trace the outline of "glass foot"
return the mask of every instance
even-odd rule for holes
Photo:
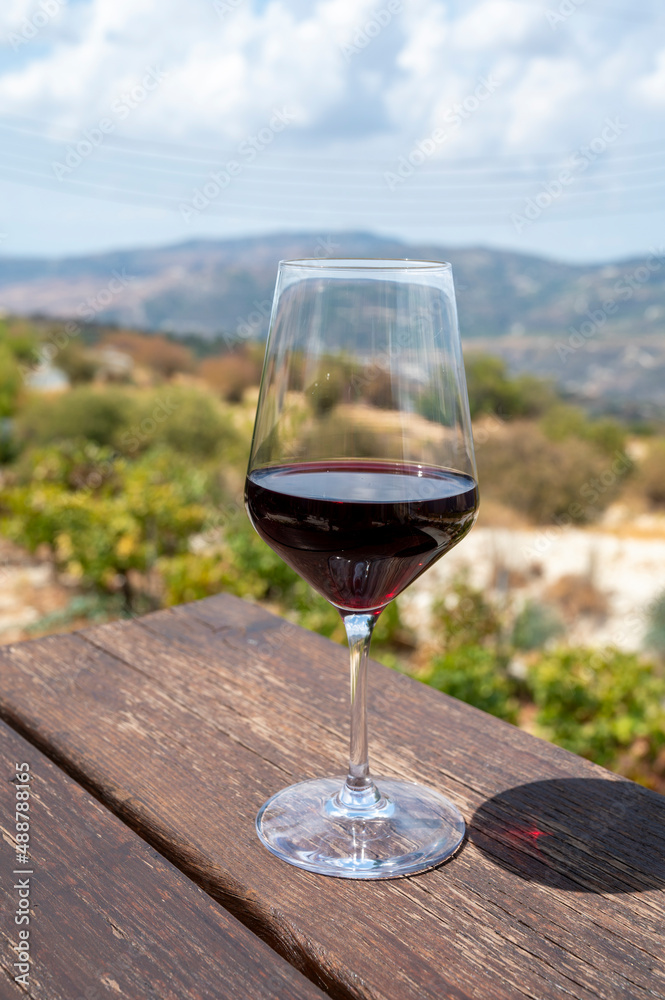
[[[455,853],[462,843],[465,833],[464,819],[454,804],[434,790],[410,782],[384,778],[374,779],[380,795],[379,800],[368,807],[355,809],[344,804],[340,799],[345,777],[313,779],[289,786],[271,797],[257,814],[256,825],[260,840],[274,855],[291,864],[318,874],[354,879],[378,879],[405,876],[435,867]]]

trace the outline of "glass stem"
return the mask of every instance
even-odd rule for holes
[[[350,761],[347,779],[339,795],[340,802],[345,806],[360,810],[373,807],[379,802],[381,797],[370,775],[368,755],[367,700],[367,663],[372,632],[380,613],[355,614],[350,612],[342,612],[350,653]]]

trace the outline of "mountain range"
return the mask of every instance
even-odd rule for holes
[[[278,260],[303,257],[404,257],[450,261],[453,266],[463,338],[534,337],[557,338],[563,342],[601,332],[604,338],[652,337],[665,327],[665,248],[655,248],[638,258],[595,265],[569,264],[499,249],[414,245],[367,233],[343,232],[334,234],[290,233],[220,240],[195,240],[160,248],[146,248],[59,259],[0,257],[0,307],[6,314],[89,320],[148,330],[209,336],[238,331],[258,338],[265,334]]]

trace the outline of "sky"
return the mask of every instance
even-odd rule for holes
[[[568,261],[600,261],[639,256],[665,244],[665,9],[659,0],[261,0],[5,0],[0,8],[0,254],[4,256],[56,256],[293,230],[327,235],[342,230],[367,231],[444,246],[491,245]]]

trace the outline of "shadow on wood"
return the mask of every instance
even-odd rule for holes
[[[474,814],[468,830],[469,838],[495,863],[527,880],[571,892],[598,893],[632,893],[665,888],[665,859],[662,853],[662,831],[665,826],[665,797],[628,781],[584,778],[564,778],[533,782],[508,789],[483,803]]]

